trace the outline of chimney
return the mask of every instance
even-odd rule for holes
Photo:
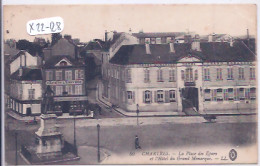
[[[108,38],[108,33],[106,29],[105,31],[105,42],[107,42]]]
[[[129,29],[129,34],[133,35],[132,34],[132,31],[130,27]]]
[[[193,50],[197,51],[201,51],[200,46],[200,38],[198,34],[196,34],[194,39],[191,45],[192,49]]]
[[[64,35],[64,38],[68,40],[71,40],[72,39],[71,35]]]
[[[171,39],[170,46],[170,53],[175,53],[174,44],[175,39],[173,39],[172,41]]]
[[[21,77],[23,73],[23,69],[21,68],[19,68],[19,74],[18,72],[19,77]]]
[[[213,42],[213,38],[212,34],[209,34],[208,38],[208,42]]]
[[[233,37],[231,37],[230,42],[230,47],[233,47]]]
[[[151,54],[150,47],[150,46],[147,42],[145,45],[146,50],[146,54]]]
[[[250,47],[250,42],[249,29],[247,29],[247,46]]]

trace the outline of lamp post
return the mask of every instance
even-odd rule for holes
[[[17,145],[18,147],[17,142],[17,136],[18,134],[16,130],[15,133],[15,146],[16,150],[15,159],[15,164],[18,165],[18,152]]]
[[[74,114],[74,119],[73,117],[74,121],[74,146],[76,155],[78,155],[77,151],[76,140],[76,122],[75,111]]]
[[[136,112],[137,116],[137,127],[139,125],[138,120],[138,116],[140,111],[139,110],[139,105],[137,103],[136,107],[137,106]]]
[[[97,153],[98,162],[100,162],[100,141],[99,143],[100,139],[99,137],[101,136],[99,134],[100,130],[100,126],[101,125],[97,124],[97,130],[98,136],[98,140]]]

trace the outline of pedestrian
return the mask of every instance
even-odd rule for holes
[[[141,149],[141,146],[139,144],[139,139],[137,135],[135,137],[135,148],[137,149]]]

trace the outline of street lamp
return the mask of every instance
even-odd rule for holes
[[[15,133],[15,145],[16,149],[15,160],[15,164],[18,165],[18,152],[17,145],[18,147],[17,142],[17,136],[18,134],[16,130]]]
[[[98,148],[97,146],[98,150],[97,148],[97,154],[98,162],[100,162],[100,141],[99,143],[100,139],[99,141],[100,137],[99,139],[100,135],[99,137],[100,127],[100,126],[101,125],[97,124],[97,128],[98,138]]]
[[[76,155],[78,155],[77,151],[76,140],[76,122],[75,111],[74,113],[74,146]]]
[[[137,103],[136,107],[137,107],[136,111],[137,117],[137,127],[139,123],[138,122],[138,116],[140,111],[139,110],[139,105]]]

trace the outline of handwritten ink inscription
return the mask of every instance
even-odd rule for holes
[[[54,33],[58,33],[62,32],[62,31],[64,27],[64,23],[62,18],[60,17],[50,17],[52,18],[47,18],[35,20],[30,20],[32,21],[27,22],[27,30],[28,34],[32,35],[47,34]]]

